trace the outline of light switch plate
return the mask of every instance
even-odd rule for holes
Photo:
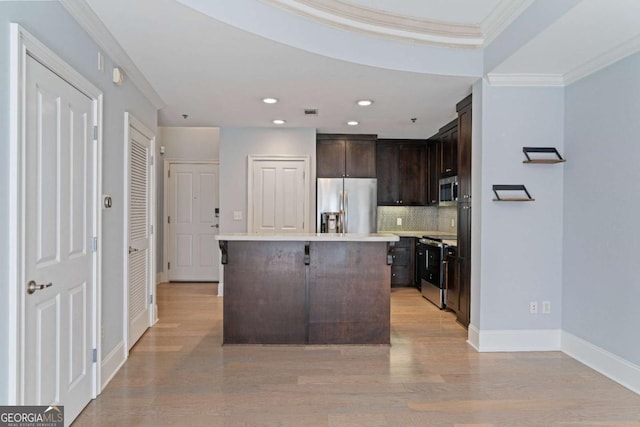
[[[399,216],[396,220],[396,225],[401,226],[402,224],[402,218],[400,217]]]
[[[233,219],[236,220],[242,220],[242,211],[233,211]]]

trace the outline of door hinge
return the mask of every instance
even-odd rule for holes
[[[154,156],[152,156],[154,155],[150,156],[150,165],[153,166],[154,164]]]
[[[93,252],[97,252],[97,246],[98,248],[97,241],[97,237],[95,236],[93,237],[92,238],[92,248]]]
[[[170,216],[168,216],[168,224],[172,223],[171,222]]]
[[[170,270],[171,266],[169,261],[168,264],[168,270]]]
[[[96,141],[97,141],[98,137],[98,128],[97,126],[93,126],[93,140]]]
[[[149,304],[153,304],[153,295],[149,295]]]
[[[153,234],[154,229],[152,224],[151,226],[150,224],[150,234]]]
[[[92,349],[92,363],[96,363],[97,361],[97,349],[93,348],[95,349]]]
[[[169,179],[171,175],[171,171],[169,168],[168,170],[168,177]]]

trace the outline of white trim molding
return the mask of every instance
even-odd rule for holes
[[[102,392],[107,385],[113,378],[126,361],[128,356],[124,341],[120,341],[114,348],[101,362],[101,387],[100,392]]]
[[[515,73],[512,74],[490,73],[487,75],[487,79],[490,85],[496,87],[561,87],[565,86],[565,77],[561,74],[537,74]]]
[[[527,330],[479,330],[470,324],[468,343],[481,352],[523,352],[546,351],[561,351],[561,329]]]
[[[419,42],[448,47],[474,49],[483,47],[512,22],[531,4],[534,0],[501,0],[493,10],[479,23],[446,22],[412,16],[405,16],[377,8],[364,6],[341,0],[262,0],[267,4],[315,21],[327,25],[350,31],[381,37],[406,41]]]
[[[484,19],[480,25],[481,30],[484,37],[484,47],[489,44],[504,30],[520,16],[520,14],[532,4],[535,0],[508,0],[499,2],[492,12]]]
[[[562,331],[561,337],[562,351],[566,354],[623,386],[640,395],[640,366],[634,364],[612,353],[593,344],[566,331]]]
[[[118,42],[88,4],[83,0],[61,0],[62,4],[65,8],[89,35],[107,54],[120,68],[124,69],[126,75],[150,102],[159,110],[167,105],[162,99]]]

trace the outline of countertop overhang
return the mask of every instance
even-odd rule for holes
[[[343,234],[325,233],[303,233],[281,234],[265,234],[243,233],[232,233],[228,234],[222,234],[215,236],[216,240],[225,241],[307,241],[358,242],[395,242],[399,241],[399,236],[392,233],[376,233],[370,234],[348,233]]]

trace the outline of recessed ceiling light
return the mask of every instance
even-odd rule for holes
[[[359,124],[359,122],[354,120],[350,121],[349,121],[346,123],[350,126],[355,126]]]
[[[273,123],[279,125],[286,123],[285,120],[280,119],[276,119],[271,122]]]
[[[358,100],[357,103],[360,106],[370,106],[373,102],[372,100],[364,99],[360,100]]]
[[[278,99],[270,97],[267,97],[262,99],[263,103],[270,104],[274,104],[278,102]]]

